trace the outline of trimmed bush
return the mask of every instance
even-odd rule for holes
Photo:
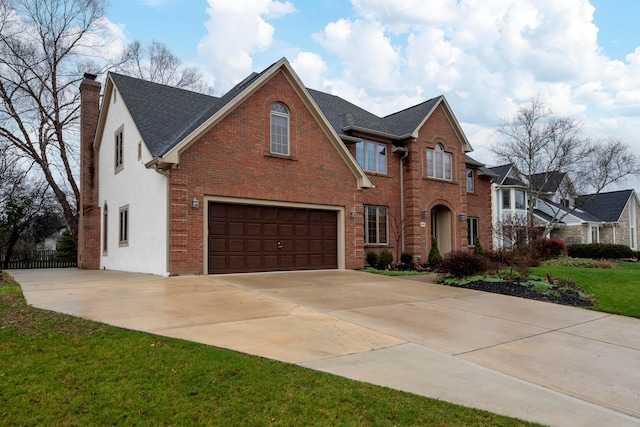
[[[633,258],[633,252],[627,245],[611,244],[593,243],[591,244],[573,244],[568,246],[568,256],[576,258],[609,259]]]
[[[438,265],[437,272],[443,274],[455,277],[465,277],[475,275],[484,272],[486,269],[486,262],[485,258],[477,254],[468,252],[463,250],[457,250],[447,253],[442,259]]]
[[[384,270],[388,268],[393,262],[393,257],[392,253],[388,251],[383,251],[385,252],[381,252],[378,256],[378,260],[376,266],[376,268],[380,270]]]
[[[477,254],[481,255],[484,253],[484,249],[480,241],[479,237],[476,237],[474,241],[474,253]]]
[[[532,241],[529,246],[534,256],[543,261],[560,257],[560,256],[567,255],[567,245],[563,240],[554,238],[550,239],[540,238]]]
[[[432,266],[437,266],[440,262],[442,259],[442,257],[439,251],[438,246],[437,239],[434,237],[432,240],[431,248],[428,255],[428,264]]]
[[[402,264],[411,264],[413,260],[413,254],[407,252],[403,252],[400,257],[400,260]]]
[[[368,265],[375,268],[378,262],[378,254],[375,252],[371,251],[366,254],[366,261]]]

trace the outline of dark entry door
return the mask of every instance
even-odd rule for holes
[[[333,269],[338,267],[337,256],[337,211],[266,206],[231,204],[210,202],[208,222],[208,274],[321,269]]]

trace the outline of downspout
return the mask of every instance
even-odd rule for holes
[[[402,152],[404,153],[400,159],[400,193],[401,221],[401,253],[405,253],[405,217],[404,194],[404,183],[403,172],[404,160],[408,157],[409,151],[407,147],[394,147],[393,149],[394,153]]]

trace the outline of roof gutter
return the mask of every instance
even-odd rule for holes
[[[161,157],[156,157],[149,162],[144,165],[148,169],[154,169],[158,173],[164,176],[169,176],[170,172],[169,171],[176,166],[172,163],[167,162]]]
[[[352,125],[341,128],[345,132],[357,132],[366,134],[370,134],[376,136],[387,139],[396,140],[404,140],[408,139],[413,138],[413,134],[396,135],[384,132],[374,130]]]

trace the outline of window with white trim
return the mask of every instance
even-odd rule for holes
[[[475,217],[470,217],[467,219],[468,231],[468,245],[471,246],[475,245],[476,237],[477,239],[479,235],[478,233],[478,229],[479,219]]]
[[[270,152],[274,154],[285,155],[290,155],[289,134],[289,122],[290,116],[288,108],[282,102],[276,102],[271,105],[270,112]]]
[[[127,205],[119,208],[119,246],[128,246],[128,239],[129,217],[129,206]]]
[[[515,190],[515,195],[514,199],[515,205],[515,209],[525,209],[525,192],[521,190]]]
[[[592,240],[588,243],[599,243],[599,227],[597,226],[590,226],[590,240]]]
[[[365,244],[388,244],[388,222],[387,207],[381,206],[365,205]]]
[[[117,172],[123,169],[123,130],[121,129],[116,132],[115,136],[114,149],[114,163],[115,171]]]
[[[467,185],[467,192],[474,192],[475,187],[474,178],[474,171],[471,169],[467,169],[466,173]]]
[[[387,174],[387,144],[379,143],[363,140],[356,143],[356,159],[358,163],[365,171],[383,174]]]
[[[502,190],[502,205],[503,209],[509,209],[511,208],[511,204],[510,197],[511,191],[508,189],[504,189],[506,190]]]
[[[427,176],[429,177],[448,180],[452,180],[452,154],[444,151],[444,147],[440,144],[436,144],[435,149],[427,149],[426,153],[427,161]]]

